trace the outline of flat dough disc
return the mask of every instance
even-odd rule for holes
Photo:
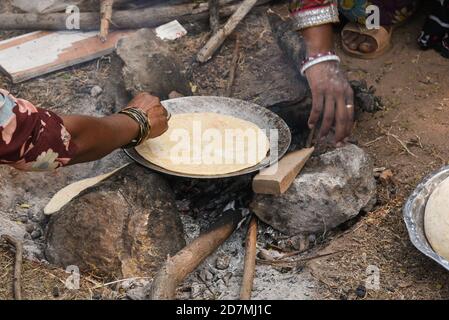
[[[50,215],[58,211],[83,191],[91,187],[92,187],[111,176],[121,169],[127,166],[128,164],[123,166],[108,173],[98,176],[81,180],[71,184],[65,187],[56,193],[44,209],[44,214]]]
[[[424,227],[426,236],[428,240],[435,252],[449,261],[449,178],[447,178],[440,183],[430,196],[426,205],[424,219]]]
[[[137,152],[148,161],[165,169],[179,173],[197,175],[215,175],[231,173],[251,167],[261,162],[266,156],[269,149],[269,141],[265,132],[253,123],[231,116],[214,113],[187,113],[185,114],[176,114],[171,117],[168,131],[158,138],[149,140],[135,148]]]

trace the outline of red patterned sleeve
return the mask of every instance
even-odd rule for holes
[[[339,22],[339,18],[337,0],[291,0],[289,8],[295,23],[295,29],[303,29],[324,24],[334,23]]]
[[[52,170],[62,166],[67,165],[74,156],[76,151],[76,146],[71,141],[71,137],[65,127],[61,118],[53,112],[35,107],[34,105],[27,101],[22,99],[17,99],[6,91],[0,89],[0,164],[7,164],[21,170],[32,171],[41,171]]]

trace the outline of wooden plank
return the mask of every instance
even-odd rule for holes
[[[111,33],[107,40],[103,43],[99,38],[97,32],[83,32],[61,31],[56,32],[38,31],[0,42],[0,67],[3,72],[9,76],[14,83],[17,83],[71,66],[98,58],[113,52],[119,39],[131,33],[133,31],[119,31]]]
[[[312,148],[306,148],[292,152],[283,157],[277,164],[261,171],[253,180],[252,186],[255,193],[277,195],[283,194],[289,188],[312,154],[314,150],[313,146]]]

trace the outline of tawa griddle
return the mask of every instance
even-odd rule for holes
[[[232,173],[217,175],[189,175],[171,171],[163,168],[152,163],[145,159],[133,148],[125,150],[127,155],[140,164],[150,169],[163,173],[175,176],[204,179],[219,178],[223,178],[248,174],[259,170],[278,161],[287,151],[291,142],[291,133],[289,128],[285,122],[278,116],[269,110],[259,105],[241,100],[223,97],[207,96],[193,96],[189,97],[183,97],[160,102],[172,115],[176,114],[191,113],[217,113],[231,116],[252,122],[261,128],[265,130],[270,141],[270,151],[266,157],[258,164],[252,167]],[[278,137],[278,143],[271,141],[270,129],[277,129]],[[277,153],[271,151],[277,149]]]

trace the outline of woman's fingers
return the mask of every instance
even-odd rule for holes
[[[165,116],[158,116],[150,118],[150,120],[151,128],[149,138],[155,138],[161,135],[165,132],[166,132],[168,128],[168,124],[167,117]]]
[[[149,138],[154,138],[159,136],[163,134],[168,128],[168,113],[166,109],[161,105],[159,98],[148,93],[142,92],[137,95],[129,104],[128,107],[138,108],[145,112],[148,118],[151,128]]]
[[[159,103],[159,105],[152,107],[147,113],[151,128],[150,134],[149,138],[154,138],[159,136],[163,134],[168,128],[168,121],[167,112],[165,108],[163,108]]]
[[[349,120],[348,118],[349,114],[348,114],[344,95],[339,95],[337,98],[337,104],[335,118],[335,143],[338,145],[342,143],[344,139],[347,135],[347,124]]]
[[[324,112],[322,125],[320,131],[320,138],[326,136],[329,132],[334,122],[335,108],[335,99],[333,95],[326,95],[325,100],[325,108]]]
[[[323,110],[324,99],[324,95],[320,92],[313,92],[313,91],[317,91],[315,90],[312,91],[312,106],[310,117],[309,115],[308,125],[310,129],[315,128],[320,118],[321,114]]]
[[[348,119],[346,127],[346,137],[349,137],[351,134],[353,129],[354,121],[355,106],[354,103],[354,94],[353,89],[349,86],[345,92],[346,111],[347,113]]]

